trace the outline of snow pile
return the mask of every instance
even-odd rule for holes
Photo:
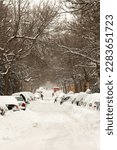
[[[82,125],[86,124],[85,125],[86,130],[91,130],[89,131],[94,130],[96,129],[99,130],[100,122],[100,115],[99,111],[94,111],[91,109],[86,108],[88,107],[78,107],[75,105],[73,105],[70,110],[71,110],[70,113],[73,118],[78,121],[79,120],[80,120]]]
[[[63,104],[65,102],[70,102],[71,104],[75,104],[79,106],[87,106],[87,107],[99,110],[100,108],[100,93],[87,94],[87,92],[79,92],[81,93],[76,93],[68,94],[70,93],[64,94],[65,93],[58,94],[60,95],[56,98],[55,96],[56,100],[57,98],[56,102],[60,102],[58,103]]]
[[[94,102],[100,102],[100,94],[98,93],[95,93],[91,94],[87,94],[85,98],[83,98],[83,101],[88,103],[87,104],[91,103],[94,104]]]
[[[14,105],[18,106],[18,103],[14,96],[0,96],[0,106],[6,106],[6,104],[7,104],[11,105],[9,104]]]
[[[0,141],[3,140],[8,140],[15,139],[17,137],[21,137],[22,135],[26,135],[29,129],[30,128],[34,126],[37,122],[37,118],[38,118],[36,114],[33,112],[27,109],[26,111],[17,111],[15,112],[11,111],[7,111],[5,115],[3,116],[0,115]]]
[[[28,107],[29,108],[25,111],[19,111],[15,112],[9,111],[4,115],[6,116],[0,116],[0,144],[1,150],[6,150],[10,149],[15,150],[27,150],[25,149],[32,150],[86,150],[99,150],[99,145],[100,131],[99,133],[100,125],[100,115],[99,111],[95,111],[91,109],[88,109],[88,107],[79,107],[66,102],[62,105],[55,103],[52,101],[51,90],[49,94],[49,92],[45,91],[44,96],[45,99],[42,101],[32,101]],[[87,96],[87,101],[89,101],[89,99],[96,100],[96,101],[99,99],[98,94],[86,94],[86,92],[85,99]],[[80,92],[80,96],[83,95],[85,94]]]
[[[100,143],[99,145],[100,137],[100,115],[99,111],[95,111],[86,107],[79,107],[75,105],[70,105],[69,103],[65,103],[62,107],[64,107],[68,109],[68,112],[66,112],[71,119],[72,123],[71,124],[71,130],[74,138],[75,139],[73,140],[77,142],[77,146],[76,146],[78,150],[99,150],[100,148],[99,149]]]
[[[84,100],[87,94],[84,92],[79,92],[81,93],[77,93],[73,94],[75,95],[75,101],[79,101],[78,102],[82,100],[83,98]]]
[[[84,100],[83,101],[83,102],[92,103],[94,103],[96,101],[100,102],[100,93],[98,93],[88,94],[84,92],[79,92],[81,93],[76,93],[76,101]]]

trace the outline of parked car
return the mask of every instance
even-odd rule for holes
[[[83,106],[83,98],[79,99],[81,100],[76,101],[76,105],[79,106]]]
[[[25,92],[21,92],[23,95],[23,93],[27,95],[28,96],[29,96],[30,101],[36,100],[35,99],[34,94],[31,92],[27,92],[29,91]]]
[[[15,111],[20,110],[19,105],[16,98],[13,96],[0,96],[0,105],[4,107],[7,107],[9,109],[7,110],[11,110]]]
[[[70,96],[66,94],[66,95],[63,96],[60,101],[60,104],[62,104],[72,98]]]
[[[77,95],[72,92],[70,92],[66,94],[65,93],[61,93],[57,96],[54,96],[54,103],[56,102],[60,102],[58,103],[63,104],[65,102],[74,103],[72,102],[75,98],[76,96]]]
[[[61,93],[57,96],[54,96],[54,103],[57,102],[59,102],[60,104],[60,102],[64,96],[65,94],[66,93]]]
[[[79,92],[81,93],[77,93],[77,94],[73,101],[72,102],[72,103],[78,105],[76,106],[80,106],[83,105],[83,101],[87,94],[84,92]]]
[[[23,96],[13,96],[17,99],[19,106],[19,108],[22,110],[26,110],[27,105],[23,98],[21,97]]]
[[[34,96],[33,93],[29,92],[19,92],[11,94],[14,96],[20,96],[24,99],[25,103],[30,104],[30,101],[34,100]]]
[[[38,92],[37,91],[34,95],[34,100],[39,100],[40,98],[40,93]]]
[[[99,110],[100,110],[100,102],[99,101],[95,101],[94,103],[94,107],[93,105],[94,109]]]
[[[21,92],[19,93],[21,94],[27,99],[25,100],[29,102],[33,100],[34,100],[34,94],[32,92],[26,91]]]
[[[3,115],[1,116],[5,115],[7,109],[8,108],[4,106],[0,106],[0,115]]]
[[[87,94],[83,101],[83,103],[86,103],[86,106],[93,109],[99,110],[100,108],[100,94],[98,93],[93,93],[91,94]]]

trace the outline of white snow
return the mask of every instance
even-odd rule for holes
[[[5,106],[6,104],[10,104],[8,105],[13,104],[17,106],[18,106],[18,103],[14,96],[0,96],[0,105]]]
[[[69,103],[64,103],[64,105],[59,105],[58,103],[54,103],[52,99],[51,92],[51,91],[47,92],[46,90],[44,93],[44,100],[42,101],[32,101],[27,110],[25,111],[19,111],[15,112],[9,111],[6,112],[5,116],[0,116],[0,149],[3,150],[59,150],[99,150],[99,136],[100,116],[99,111],[93,110],[87,109],[89,108],[78,107]]]

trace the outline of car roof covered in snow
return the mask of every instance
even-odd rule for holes
[[[33,96],[34,96],[34,94],[28,91],[24,91],[20,92],[14,93],[11,95],[17,96],[21,94],[23,94],[23,95],[28,97]]]
[[[18,105],[18,103],[15,97],[13,96],[0,96],[0,105],[4,106],[5,105],[10,104],[8,105],[12,104],[10,105],[14,104],[12,105]]]

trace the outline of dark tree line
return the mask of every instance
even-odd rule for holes
[[[1,94],[10,94],[21,90],[25,90],[36,88],[48,81],[58,84],[64,87],[69,84],[75,84],[75,92],[78,92],[77,85],[78,83],[83,81],[85,87],[84,89],[88,88],[97,82],[99,87],[100,69],[100,56],[99,52],[100,42],[99,44],[100,36],[99,28],[100,24],[100,5],[99,0],[65,0],[61,3],[53,4],[53,5],[48,2],[42,2],[37,5],[31,5],[28,0],[9,0],[6,4],[6,0],[2,0],[0,3],[0,90]],[[65,14],[70,17],[65,17]]]
[[[71,20],[64,20],[61,22],[59,24],[56,28],[55,33],[53,36],[54,44],[56,43],[56,52],[54,47],[54,53],[53,53],[56,58],[57,64],[55,62],[56,66],[53,67],[56,68],[56,80],[58,80],[64,86],[71,84],[74,84],[75,88],[75,92],[78,92],[78,83],[82,83],[83,81],[83,89],[80,89],[85,91],[87,88],[91,88],[95,85],[97,86],[97,90],[99,90],[100,70],[100,5],[99,0],[64,0],[61,5],[62,9],[61,14],[69,13],[70,19]]]

